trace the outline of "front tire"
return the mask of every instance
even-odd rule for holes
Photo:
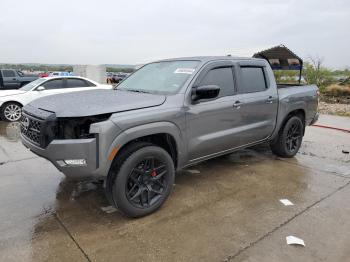
[[[168,197],[171,191],[174,181],[175,176],[174,163],[167,151],[157,146],[147,143],[140,142],[132,145],[119,155],[117,160],[112,166],[108,176],[106,189],[107,197],[121,212],[130,217],[141,217],[154,212],[161,207]]]
[[[6,121],[13,122],[19,121],[22,115],[22,107],[20,104],[12,102],[10,102],[5,104],[4,104],[1,109],[1,118]]]
[[[304,124],[302,120],[298,116],[294,116],[289,119],[279,133],[277,138],[272,141],[270,145],[272,152],[278,156],[286,158],[290,158],[294,156],[298,151],[301,145],[304,131]]]

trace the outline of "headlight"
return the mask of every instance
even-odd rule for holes
[[[94,134],[89,134],[90,126],[91,124],[104,121],[108,119],[109,118],[111,114],[106,114],[104,115],[93,116],[89,117],[73,118],[58,119],[57,124],[57,138],[60,139],[78,139],[91,138],[95,136]]]

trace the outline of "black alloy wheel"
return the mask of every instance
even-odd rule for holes
[[[149,214],[157,210],[166,200],[169,196],[174,183],[175,175],[175,169],[173,160],[167,151],[160,147],[147,142],[137,142],[128,146],[121,152],[116,155],[109,172],[106,183],[106,195],[111,204],[118,208],[121,212],[130,217],[141,217]]]
[[[299,121],[296,121],[292,123],[287,132],[286,142],[285,140],[287,150],[292,154],[299,149],[300,145],[301,145],[303,129]]]
[[[304,133],[304,124],[302,118],[298,116],[294,116],[289,118],[285,124],[279,132],[278,136],[272,141],[271,141],[270,145],[272,152],[278,156],[282,157],[287,158],[293,157],[298,151],[301,145]]]
[[[165,164],[161,160],[154,157],[148,157],[137,164],[135,168],[133,168],[128,177],[125,190],[128,201],[133,205],[138,208],[148,208],[154,206],[161,198],[165,191],[167,180],[166,182],[166,177],[168,172]]]

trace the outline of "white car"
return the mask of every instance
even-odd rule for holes
[[[82,77],[66,76],[62,76],[58,77],[52,77],[40,78],[28,84],[17,90],[0,90],[0,117],[3,119],[11,122],[20,120],[22,107],[34,100],[46,96],[62,93],[66,93],[78,91],[97,89],[110,89],[114,88],[110,85],[106,85],[100,84],[94,81]]]

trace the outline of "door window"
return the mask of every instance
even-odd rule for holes
[[[67,88],[74,88],[81,87],[85,87],[96,86],[90,82],[86,81],[82,79],[74,78],[70,78],[72,79],[67,79]]]
[[[266,81],[263,69],[262,67],[241,67],[241,80],[242,78],[241,84],[238,88],[238,93],[248,93],[265,91],[267,88]]]
[[[209,71],[202,80],[200,84],[200,86],[207,85],[216,85],[220,87],[219,97],[234,95],[234,85],[232,69],[231,67],[224,67],[222,68],[216,68]]]
[[[14,71],[12,70],[4,70],[2,71],[3,73],[3,77],[15,77],[16,76]]]
[[[48,90],[55,89],[59,89],[63,88],[63,83],[62,79],[53,79],[55,80],[50,80],[41,85],[46,89]]]

